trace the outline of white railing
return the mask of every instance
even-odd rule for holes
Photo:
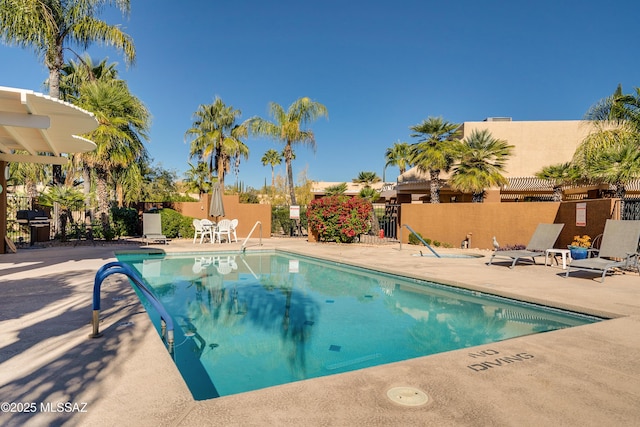
[[[241,246],[241,250],[243,253],[246,249],[246,246],[249,239],[252,235],[252,234],[259,225],[259,245],[262,246],[262,225],[260,221],[256,221],[256,222],[247,236],[243,242]]]

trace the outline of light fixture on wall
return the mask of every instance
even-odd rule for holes
[[[9,165],[8,163],[5,167],[4,175],[6,180],[9,180],[10,176],[10,170]]]

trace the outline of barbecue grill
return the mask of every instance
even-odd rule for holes
[[[33,245],[37,241],[48,241],[50,232],[50,220],[46,211],[41,210],[36,209],[32,210],[18,210],[16,216],[17,223],[30,227],[30,245]]]

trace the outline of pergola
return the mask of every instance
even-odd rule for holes
[[[65,154],[92,151],[97,147],[93,142],[79,136],[90,132],[97,128],[98,123],[93,114],[66,102],[29,90],[5,87],[0,86],[0,254],[5,253],[7,218],[7,206],[6,183],[8,176],[8,162],[21,162],[63,165],[69,161]]]

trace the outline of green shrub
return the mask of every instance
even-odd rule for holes
[[[194,230],[192,224],[193,218],[184,216],[175,210],[167,208],[160,209],[160,211],[162,226],[162,233],[168,238],[186,237],[193,236]]]
[[[137,210],[133,208],[119,207],[113,207],[111,210],[113,225],[114,230],[117,236],[134,236],[138,234],[138,223],[139,219]]]
[[[414,233],[410,233],[408,239],[408,244],[417,245],[422,245],[422,243],[418,237],[418,236],[422,239],[426,241],[420,233],[416,232]],[[427,242],[428,244],[430,243],[428,242]],[[417,237],[416,235],[417,233]]]
[[[278,234],[282,231],[286,235],[292,235],[296,225],[296,221],[289,218],[290,212],[289,206],[272,206],[272,223],[271,232]],[[301,206],[300,213],[300,221],[302,229],[307,229],[307,224],[306,207]]]
[[[307,210],[307,217],[309,226],[311,230],[317,233],[319,241],[332,241],[346,243],[355,241],[357,237],[367,232],[370,227],[370,215],[372,207],[371,203],[360,197],[349,197],[342,195],[336,195],[334,196],[328,196],[311,201]]]

